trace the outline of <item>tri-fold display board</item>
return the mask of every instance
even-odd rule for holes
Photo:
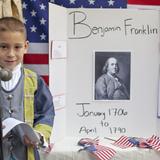
[[[159,134],[160,125],[158,125],[159,121],[157,114],[158,100],[158,90],[160,53],[159,49],[160,45],[160,15],[158,11],[150,10],[116,9],[67,9],[50,3],[49,8],[49,32],[50,54],[49,66],[50,88],[53,95],[56,111],[55,129],[56,135],[60,136],[63,131],[63,136],[84,137],[94,137],[98,136],[107,137],[118,137],[121,135],[144,137],[150,136],[153,134]]]

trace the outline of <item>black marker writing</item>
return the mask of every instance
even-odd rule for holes
[[[105,112],[93,111],[89,111],[85,109],[85,105],[88,105],[90,103],[77,103],[77,105],[81,105],[82,109],[80,113],[78,113],[76,114],[80,117],[92,117],[90,116],[95,117],[102,117],[102,120],[105,120],[106,118],[106,113]]]

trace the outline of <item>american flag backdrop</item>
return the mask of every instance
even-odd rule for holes
[[[28,52],[28,54],[26,54],[24,58],[24,65],[34,70],[42,76],[48,85],[49,77],[49,71],[48,62],[49,64],[48,55],[48,2],[49,2],[69,8],[77,8],[81,7],[88,8],[123,8],[132,7],[139,8],[146,7],[159,8],[160,4],[160,0],[107,0],[48,0],[50,1],[44,0],[22,0],[23,13],[24,17],[24,23],[26,24],[28,35],[28,39],[30,42],[30,48]]]
[[[158,8],[160,7],[160,0],[128,0],[128,6],[143,7],[150,7],[155,8],[153,7]]]
[[[26,26],[27,29],[28,39],[30,43],[30,47],[27,55],[26,53],[24,57],[24,62],[25,66],[35,71],[43,77],[47,84],[48,84],[49,75],[48,66],[49,61],[48,54],[48,1],[44,0],[23,0],[22,3],[23,12],[24,22]]]

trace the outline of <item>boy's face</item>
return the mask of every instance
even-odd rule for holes
[[[15,32],[8,31],[4,32],[1,32],[0,35],[0,66],[6,68],[10,70],[12,70],[19,64],[23,61],[23,57],[25,52],[26,54],[28,47],[28,41],[25,41],[24,35],[20,32]]]

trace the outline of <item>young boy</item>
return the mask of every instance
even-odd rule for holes
[[[54,108],[51,94],[47,86],[40,76],[39,76],[34,72],[23,67],[23,56],[27,51],[29,43],[26,39],[26,30],[24,24],[19,20],[13,17],[5,17],[0,19],[0,67],[10,70],[12,72],[12,76],[11,80],[7,81],[0,81],[0,106],[2,110],[2,120],[11,117],[19,120],[24,121],[40,133],[41,137],[43,134],[44,140],[49,140],[52,128],[54,116]],[[4,160],[39,160],[39,156],[37,150],[37,144],[29,139],[26,135],[20,136],[18,129],[13,129],[7,137],[3,139],[3,154]]]

